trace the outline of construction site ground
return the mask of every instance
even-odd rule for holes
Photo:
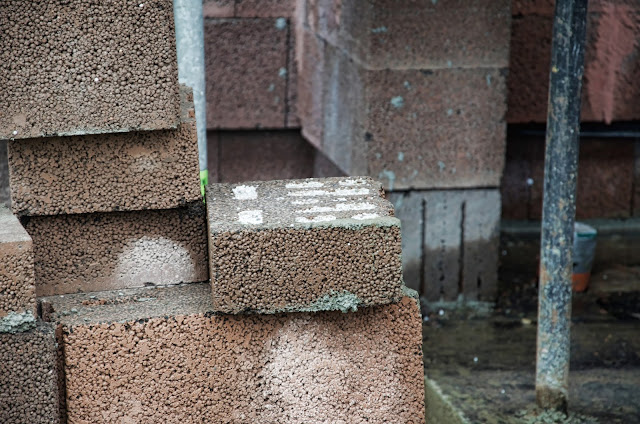
[[[458,423],[524,424],[545,423],[640,423],[640,267],[613,266],[593,274],[588,292],[574,294],[573,304],[569,399],[569,416],[536,409],[535,396],[536,325],[537,307],[537,282],[535,276],[502,273],[499,301],[492,310],[475,307],[448,309],[423,304],[424,321],[423,326],[427,421],[441,424]]]

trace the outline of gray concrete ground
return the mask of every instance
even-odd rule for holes
[[[496,307],[489,317],[477,317],[477,311],[427,309],[423,328],[425,373],[428,379],[426,396],[427,422],[447,423],[532,423],[640,423],[640,345],[640,268],[617,266],[593,275],[588,293],[575,294],[573,304],[569,417],[535,410],[536,295],[535,278],[525,284],[515,284],[503,293]]]

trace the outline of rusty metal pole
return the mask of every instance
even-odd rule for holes
[[[543,209],[541,237],[539,298],[536,375],[536,395],[538,407],[566,411],[568,400],[568,391],[572,282],[572,248],[575,217],[575,205],[582,78],[584,63],[584,49],[587,0],[556,0],[553,34],[546,140]]]

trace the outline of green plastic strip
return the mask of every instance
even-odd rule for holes
[[[201,195],[203,196],[203,200],[204,200],[205,192],[205,186],[208,185],[208,170],[206,169],[200,171],[200,179]]]

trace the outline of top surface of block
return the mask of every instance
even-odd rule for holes
[[[367,177],[340,177],[338,178],[290,180],[259,182],[250,182],[238,184],[215,184],[208,187],[207,195],[209,227],[212,233],[220,233],[228,231],[255,230],[281,228],[294,229],[318,227],[349,227],[370,224],[386,226],[391,225],[399,225],[399,221],[393,217],[393,206],[384,198],[381,184]]]
[[[21,242],[28,242],[32,240],[29,235],[22,226],[17,217],[12,214],[10,210],[0,205],[0,243]]]
[[[29,0],[12,0],[0,2],[0,33],[3,39],[0,60],[0,139],[12,139],[59,135],[75,135],[143,129],[148,130],[175,128],[179,120],[179,102],[177,65],[172,0],[124,0],[115,2],[70,0],[56,0],[37,2]]]

